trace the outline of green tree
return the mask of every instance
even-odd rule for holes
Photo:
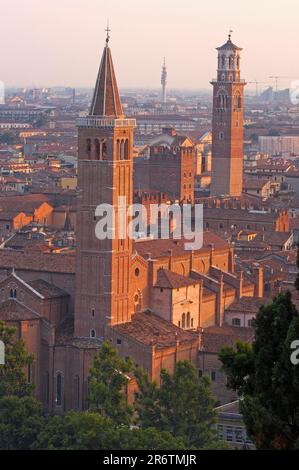
[[[8,326],[1,322],[0,323],[0,340],[4,341],[5,349],[5,365],[0,365],[0,398],[7,396],[15,396],[22,397],[31,395],[33,389],[33,385],[28,383],[27,377],[25,371],[31,363],[32,365],[33,357],[27,353],[23,340],[16,338],[16,329]]]
[[[299,437],[299,367],[292,364],[290,359],[292,342],[299,339],[299,315],[291,300],[291,294],[287,292],[276,297],[271,305],[263,306],[258,313],[254,323],[255,339],[253,345],[238,343],[236,349],[229,347],[224,348],[220,353],[220,359],[228,378],[228,386],[237,391],[241,399],[240,407],[248,433],[259,449],[290,449],[294,448]]]
[[[140,429],[132,429],[127,428],[123,429],[120,429],[119,434],[119,450],[186,450],[187,448],[182,438],[177,438],[168,432],[164,431],[160,431],[154,428]]]
[[[65,450],[84,450],[115,449],[118,441],[118,432],[113,422],[108,418],[102,416],[98,413],[82,412],[71,412],[63,416],[59,416],[49,417],[43,429],[38,435],[36,440],[32,445],[32,449]]]
[[[13,396],[9,397],[0,398],[0,450],[25,450],[30,449],[32,444],[36,439],[44,424],[44,419],[41,414],[41,404],[32,397],[26,397],[20,398]]]
[[[132,450],[143,449],[148,450],[181,449],[185,448],[182,440],[176,439],[167,432],[161,432],[154,429],[140,430],[142,429],[132,429],[127,426],[118,426],[109,418],[103,416],[98,413],[88,412],[79,413],[75,412],[71,412],[64,416],[60,416],[50,417],[31,448],[36,449],[63,450]]]
[[[199,448],[208,447],[216,440],[215,431],[215,414],[214,410],[215,402],[210,390],[210,383],[207,377],[199,378],[195,367],[189,361],[177,362],[175,373],[171,375],[163,369],[161,372],[161,383],[160,388],[154,383],[150,382],[146,375],[139,371],[136,374],[139,386],[139,390],[136,394],[136,407],[141,427],[146,428],[153,427],[161,431],[165,431],[169,432],[176,437],[182,438],[187,448]]]
[[[112,348],[106,340],[103,344],[98,353],[95,357],[90,372],[89,389],[88,398],[90,407],[90,411],[96,411],[104,416],[108,417],[117,424],[129,424],[133,413],[132,407],[127,404],[126,388],[130,380],[128,375],[132,369],[132,362],[129,360],[125,360],[119,356],[116,350]]]

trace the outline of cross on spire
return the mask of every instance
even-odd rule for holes
[[[107,21],[107,28],[105,30],[107,34],[106,37],[106,43],[107,47],[110,39],[110,35],[108,34],[112,31],[111,30],[109,27],[109,21]]]

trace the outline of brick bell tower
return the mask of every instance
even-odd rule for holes
[[[244,103],[244,91],[245,81],[240,79],[240,53],[242,49],[236,46],[231,40],[231,34],[229,34],[228,41],[222,46],[217,48],[218,52],[218,62],[217,79],[212,81],[213,89],[213,112],[212,135],[212,168],[211,195],[214,196],[226,195],[231,196],[241,196],[243,183],[243,125]]]
[[[136,124],[135,119],[125,119],[122,109],[109,44],[109,28],[107,28],[107,36],[89,115],[78,120],[78,180],[79,194],[78,199],[76,285],[75,320],[75,336],[104,338],[107,327],[130,320],[132,308],[129,296],[130,264],[132,253],[132,240],[128,237],[118,239],[118,228],[116,223],[116,238],[100,240],[95,236],[95,227],[99,219],[95,214],[96,207],[104,203],[113,205],[115,212],[115,219],[118,220],[118,198],[122,196],[126,197],[126,206],[132,204],[133,192],[133,130]]]

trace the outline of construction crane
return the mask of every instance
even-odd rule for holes
[[[256,86],[256,95],[257,97],[259,93],[258,93],[259,91],[258,86],[261,84],[268,84],[268,82],[264,82],[256,80],[254,80],[246,82],[249,84],[255,84]]]
[[[271,76],[268,78],[276,80],[275,81],[275,90],[277,93],[278,89],[278,80],[281,79],[291,79],[295,77],[283,76],[279,76],[275,75],[277,76]]]

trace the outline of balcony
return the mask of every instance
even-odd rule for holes
[[[77,118],[77,127],[101,128],[108,128],[129,127],[136,127],[136,119],[119,119],[102,117],[92,116],[85,116],[87,117]]]

